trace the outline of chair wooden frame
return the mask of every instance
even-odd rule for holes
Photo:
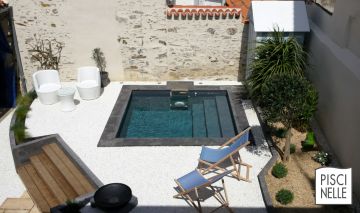
[[[228,170],[219,166],[219,165],[225,161],[229,159],[231,162],[233,169],[233,173],[231,173],[234,177],[240,181],[241,180],[248,182],[252,182],[251,181],[249,177],[250,169],[253,166],[242,161],[239,151],[244,147],[250,144],[250,141],[247,141],[232,152],[226,156],[215,163],[211,163],[203,160],[202,159],[198,159],[199,163],[199,167],[202,163],[203,164],[207,166],[207,168],[199,168],[202,174],[205,174],[212,171],[217,170],[226,171]],[[238,139],[245,133],[251,129],[251,127],[249,127],[243,131],[220,146],[218,149],[220,149],[234,142]],[[241,175],[240,174],[241,170],[241,166],[245,166],[246,168],[246,175],[245,177]],[[237,156],[233,155],[237,154]]]
[[[220,206],[212,210],[211,212],[215,212],[219,209],[224,207],[228,209],[228,211],[232,213],[234,211],[229,207],[229,203],[226,189],[224,179],[222,178],[221,180],[224,191],[224,195],[223,195],[212,186],[212,182],[209,180],[208,182],[197,187],[195,187],[189,190],[185,190],[179,182],[175,179],[174,180],[178,186],[181,191],[177,194],[172,197],[177,198],[182,198],[189,201],[192,206],[200,213],[203,213],[198,192],[199,189],[209,187],[214,193],[213,197],[214,196],[217,201],[221,204]],[[195,193],[196,199],[196,203],[192,197],[188,194],[194,191]],[[198,172],[202,175],[200,171]]]

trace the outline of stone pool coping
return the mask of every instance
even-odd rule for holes
[[[118,97],[102,134],[97,147],[109,147],[132,146],[187,146],[216,145],[220,145],[225,142],[228,138],[117,138],[117,134],[127,110],[132,91],[137,90],[169,90],[173,89],[172,84],[166,85],[124,85]],[[239,99],[239,91],[244,87],[240,85],[228,85],[224,86],[220,85],[213,86],[191,85],[192,86],[187,85],[189,90],[222,90],[227,91],[234,121],[237,132],[240,132],[249,126],[242,104],[241,99]]]

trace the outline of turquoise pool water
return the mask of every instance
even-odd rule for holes
[[[126,114],[121,124],[117,136],[123,138],[173,138],[210,137],[214,138],[231,137],[236,134],[236,129],[234,123],[233,118],[226,91],[190,91],[186,92],[156,91],[147,91],[133,91],[127,109]]]

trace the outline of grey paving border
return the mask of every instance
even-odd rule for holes
[[[117,138],[117,133],[119,129],[126,112],[131,95],[133,90],[171,90],[174,85],[124,85],[120,93],[109,118],[99,141],[98,147],[136,146],[190,146],[213,145],[219,145],[225,142],[228,138]],[[227,91],[237,132],[240,132],[249,126],[241,101],[237,92],[242,89],[243,86],[198,86],[193,85],[188,88],[191,90],[223,90]]]
[[[269,192],[265,178],[269,171],[281,156],[279,154],[273,146],[271,137],[264,131],[263,131],[265,139],[268,144],[268,146],[272,155],[271,159],[270,159],[258,175],[258,178],[263,198],[267,211],[271,213],[272,212],[276,212],[276,210],[273,205],[272,199]],[[264,118],[261,116],[260,109],[256,107],[254,107],[256,113],[260,123],[262,130],[266,129]],[[253,106],[257,106],[255,105],[253,104]]]

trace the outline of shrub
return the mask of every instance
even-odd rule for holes
[[[323,151],[317,153],[313,156],[313,160],[319,163],[323,166],[328,166],[331,162],[331,158],[330,154],[327,153]]]
[[[273,166],[272,171],[272,175],[277,178],[282,178],[286,176],[287,176],[288,171],[285,165],[281,163],[277,163]]]
[[[294,144],[290,144],[290,154],[291,154],[295,153],[296,149],[296,145]]]
[[[31,110],[30,106],[32,102],[36,97],[36,93],[34,92],[30,92],[22,96],[20,96],[17,100],[17,107],[15,111],[16,118],[15,122],[11,127],[11,129],[14,133],[15,139],[17,144],[21,143],[28,137],[28,133],[26,131],[25,121],[27,116],[27,113]]]
[[[317,108],[318,95],[315,89],[308,80],[303,77],[299,77],[294,75],[280,74],[272,76],[264,85],[262,89],[261,104],[264,115],[269,122],[282,122],[287,129],[293,127],[302,130],[308,126],[310,120],[314,114]]]
[[[278,128],[280,129],[276,129],[274,132],[275,136],[279,138],[285,138],[286,136],[286,129],[282,128]]]
[[[296,145],[294,144],[290,144],[290,154],[291,154],[295,153],[296,149]],[[284,149],[285,151],[285,146]]]
[[[18,144],[24,141],[24,140],[28,135],[26,131],[26,129],[25,122],[21,120],[16,119],[15,123],[11,126],[11,129],[14,133],[16,143]]]
[[[316,139],[315,141],[315,136],[313,131],[311,131],[307,133],[305,141],[302,141],[302,149],[305,150],[309,150],[313,149]]]
[[[285,189],[283,189],[279,190],[276,194],[276,200],[280,203],[284,205],[286,205],[292,202],[294,198],[294,194],[289,190]]]
[[[61,212],[68,213],[80,213],[80,209],[84,206],[83,205],[73,200],[68,200],[66,201],[66,205],[61,211]]]
[[[292,37],[285,38],[284,33],[279,30],[279,28],[275,28],[271,36],[270,37],[259,42],[261,44],[256,47],[254,54],[254,58],[250,66],[252,71],[250,78],[249,76],[248,84],[253,97],[257,99],[261,93],[262,87],[266,81],[276,74],[287,74],[297,76],[303,76],[303,71],[306,66],[306,59],[307,53],[303,49],[302,45],[297,42],[296,38]]]

